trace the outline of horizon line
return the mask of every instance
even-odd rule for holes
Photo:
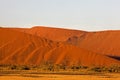
[[[34,25],[36,26],[26,27],[22,27],[18,26],[20,27],[14,26],[0,26],[0,28],[22,28],[29,29],[37,27],[43,27],[47,28],[60,29],[71,30],[82,31],[91,32],[95,32],[108,31],[119,31],[120,29],[104,29],[96,30],[92,30],[78,29],[73,28],[63,27],[52,26],[38,25]]]

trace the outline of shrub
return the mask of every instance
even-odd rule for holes
[[[20,69],[23,70],[30,70],[30,67],[26,66],[21,66]]]
[[[91,69],[91,70],[97,72],[101,72],[100,68],[98,67],[94,67],[92,68]]]
[[[120,66],[118,65],[112,65],[114,66],[110,66],[108,69],[109,72],[120,72]]]
[[[15,65],[13,65],[9,68],[12,70],[18,69],[17,68],[17,66]]]

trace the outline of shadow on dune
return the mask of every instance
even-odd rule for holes
[[[120,61],[120,56],[107,56],[113,58]]]

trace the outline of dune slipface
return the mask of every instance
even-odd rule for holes
[[[120,64],[120,61],[114,59],[106,56],[104,55],[98,54],[81,48],[73,45],[61,42],[57,42],[43,38],[33,35],[22,32],[20,32],[16,30],[4,28],[0,28],[0,64],[17,64],[21,65],[28,64],[38,65],[40,64],[44,61],[51,62],[55,64],[60,64],[71,65],[75,64],[76,65],[89,65],[87,66],[94,65],[105,65]]]

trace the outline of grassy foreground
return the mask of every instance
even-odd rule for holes
[[[41,80],[39,79],[44,80],[81,80],[79,79],[86,80],[120,80],[120,66],[116,65],[107,67],[103,66],[100,67],[96,66],[91,67],[83,66],[74,66],[76,65],[71,66],[59,65],[46,64],[44,65],[35,66],[31,65],[0,65],[0,80]]]
[[[38,65],[2,65],[1,63],[0,67],[0,71],[13,70],[32,70],[42,72],[76,72],[80,73],[85,71],[86,72],[103,72],[116,73],[120,73],[120,65],[114,65],[105,67],[107,66],[90,66],[92,67],[77,65],[68,66],[64,65],[60,65],[56,64],[55,66],[55,64],[45,63],[46,64]]]

